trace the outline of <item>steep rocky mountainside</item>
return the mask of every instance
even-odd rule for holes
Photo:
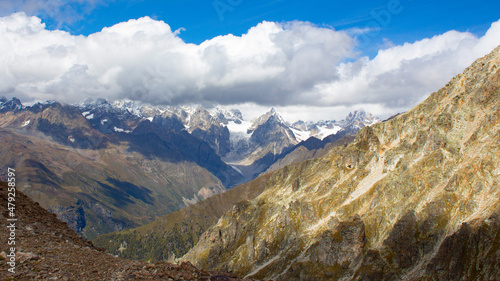
[[[203,140],[209,144],[222,158],[229,153],[231,149],[230,144],[230,134],[228,128],[220,122],[219,118],[213,117],[207,110],[200,106],[192,113],[187,124],[188,130],[192,135],[197,137]]]
[[[3,103],[0,119],[0,166],[2,173],[10,166],[19,170],[19,188],[46,208],[57,214],[60,219],[69,223],[71,228],[88,238],[101,234],[141,225],[152,221],[158,217],[177,210],[224,191],[242,181],[243,177],[235,170],[224,163],[216,153],[204,142],[184,131],[176,131],[160,124],[137,118],[129,114],[115,115],[108,104],[102,101],[97,106],[93,106],[93,113],[81,113],[77,108],[53,102],[24,107],[14,99]],[[114,118],[119,119],[123,127],[131,132],[116,130],[106,133],[109,127],[103,119],[113,123]],[[91,121],[104,118],[97,122],[102,130],[95,129]]]
[[[351,113],[342,121],[297,122],[291,125],[273,109],[250,122],[244,120],[240,110],[217,107],[212,108],[181,106],[169,106],[165,107],[137,104],[131,101],[118,101],[111,104],[103,99],[87,99],[80,105],[62,105],[53,101],[38,103],[32,106],[23,106],[18,99],[7,100],[3,97],[0,103],[0,126],[26,131],[37,131],[49,136],[59,143],[78,148],[100,148],[110,139],[110,135],[122,135],[134,133],[136,128],[147,120],[163,130],[178,136],[188,132],[190,136],[182,136],[194,144],[193,137],[210,146],[213,160],[218,156],[226,163],[230,164],[243,175],[243,179],[228,167],[223,172],[229,180],[221,179],[228,188],[238,183],[251,180],[266,170],[276,161],[282,158],[299,143],[312,137],[325,141],[331,136],[347,133],[355,133],[361,128],[380,122],[376,118],[360,109]],[[169,143],[183,153],[189,152],[177,142]],[[199,161],[201,157],[194,157],[194,161]],[[213,173],[217,169],[208,169]]]
[[[196,246],[182,258],[204,268],[227,270],[254,278],[270,278],[280,280],[500,280],[500,130],[500,46],[490,54],[479,60],[415,108],[384,122],[362,129],[353,142],[344,147],[334,148],[323,157],[288,166],[272,174],[267,189],[253,200],[241,203],[221,217],[218,222],[203,234]]]
[[[117,258],[96,248],[89,242],[79,236],[64,223],[57,219],[55,215],[47,211],[18,190],[15,197],[16,201],[15,216],[17,218],[15,234],[15,245],[8,245],[8,235],[0,235],[0,280],[145,280],[243,280],[232,274],[226,274],[198,269],[189,263],[173,264],[164,261],[153,264]],[[6,182],[0,182],[0,210],[1,216],[0,225],[1,229],[7,229],[9,213],[7,209],[8,204],[7,186]],[[16,258],[15,273],[7,271],[10,267],[7,263],[7,258],[10,262],[10,246],[15,247]]]
[[[242,184],[223,193],[215,195],[209,198],[175,212],[166,215],[146,225],[118,232],[101,235],[92,240],[97,246],[104,248],[109,252],[120,257],[139,260],[155,261],[164,260],[172,260],[176,257],[181,257],[198,242],[199,238],[203,232],[216,223],[221,216],[232,208],[236,204],[241,201],[252,200],[268,187],[268,179],[272,176],[269,174],[260,177],[248,183]]]

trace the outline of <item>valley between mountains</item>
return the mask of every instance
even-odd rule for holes
[[[149,260],[175,258],[187,250],[177,245],[189,245],[189,251],[177,261],[190,261],[202,268],[233,272],[248,278],[282,280],[496,280],[500,278],[500,98],[500,46],[455,77],[444,87],[413,109],[388,120],[360,130],[352,141],[331,148],[320,157],[289,165],[261,176],[253,181],[162,218],[143,227],[98,237],[96,242],[118,255]],[[221,201],[228,202],[238,191],[242,200],[230,207],[216,204]]]
[[[27,231],[23,246],[33,254],[21,267],[36,267],[54,253],[45,251],[53,240],[77,253],[107,256],[106,264],[128,265],[119,271],[83,275],[90,279],[137,278],[141,265],[144,278],[161,279],[156,273],[171,267],[164,260],[183,264],[189,281],[219,275],[224,280],[241,278],[274,280],[500,280],[500,47],[497,47],[414,108],[383,122],[362,110],[354,112],[341,121],[290,124],[273,109],[251,122],[244,119],[239,111],[216,107],[160,107],[134,104],[130,101],[109,102],[99,99],[72,106],[49,101],[24,107],[18,99],[2,99],[0,106],[0,156],[3,172],[9,167],[16,167],[18,189],[68,224],[72,231],[52,216],[50,220],[62,230],[51,231],[47,223],[35,227],[47,238],[35,248],[29,246],[33,221],[23,226]],[[114,255],[98,254],[93,245],[77,236],[73,230]],[[118,257],[158,262],[158,268]],[[42,222],[52,215],[38,207],[34,207]],[[218,272],[231,272],[231,276],[223,276]],[[73,268],[64,264],[65,272]]]

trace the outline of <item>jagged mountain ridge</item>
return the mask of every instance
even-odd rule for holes
[[[366,112],[362,109],[358,109],[353,112],[349,113],[347,117],[343,120],[337,121],[333,120],[323,120],[316,122],[310,122],[298,121],[292,124],[291,127],[300,140],[304,141],[311,137],[314,137],[322,140],[331,135],[335,135],[340,131],[356,132],[360,129],[380,122],[381,120],[371,114]]]
[[[240,111],[236,109],[229,109],[218,106],[207,109],[202,106],[191,107],[187,106],[152,106],[130,101],[117,101],[113,105],[117,110],[121,110],[128,114],[133,114],[139,118],[147,119],[178,131],[185,130],[194,136],[208,143],[225,162],[230,164],[244,175],[247,181],[254,178],[266,170],[276,161],[280,159],[297,147],[296,146],[312,137],[328,141],[327,136],[356,132],[363,127],[372,125],[380,121],[379,119],[361,109],[351,113],[343,120],[337,121],[333,120],[314,122],[305,122],[299,121],[293,124],[286,121],[274,108],[260,116],[250,121],[244,120]],[[125,126],[121,131],[130,132],[133,128]],[[83,112],[85,114],[93,114],[92,110]],[[86,104],[96,104],[92,100]],[[99,126],[99,122],[94,122]]]
[[[196,246],[182,258],[205,268],[230,270],[253,278],[283,280],[494,280],[500,278],[500,160],[500,46],[491,53],[477,61],[440,90],[413,109],[384,122],[362,129],[356,136],[355,140],[344,148],[335,148],[322,158],[310,160],[278,170],[269,180],[273,184],[254,200],[240,204],[220,218],[217,224],[205,232]]]
[[[300,142],[312,137],[323,139],[328,136],[343,131],[355,132],[361,128],[377,123],[379,119],[361,109],[351,113],[343,120],[338,121],[332,120],[313,122],[296,121],[293,125],[286,121],[274,108],[260,116],[250,121],[245,121],[239,109],[230,109],[219,106],[212,107],[207,109],[200,105],[192,107],[188,106],[153,106],[131,101],[117,101],[112,104],[116,109],[120,109],[141,118],[147,118],[154,122],[161,122],[166,119],[169,120],[163,123],[176,124],[171,126],[179,130],[185,130],[209,144],[227,163],[248,165],[270,153],[277,155]],[[96,103],[91,99],[87,104]],[[119,128],[123,130],[131,130],[131,128]]]
[[[378,123],[379,119],[361,109],[352,112],[343,120],[338,121],[332,120],[324,120],[316,122],[310,122],[298,121],[292,124],[288,122],[273,108],[268,112],[250,122],[244,120],[240,111],[236,109],[228,109],[221,107],[214,107],[206,110],[203,106],[191,107],[187,106],[173,107],[166,107],[145,105],[131,101],[117,101],[111,104],[104,99],[92,99],[88,98],[82,104],[74,105],[90,122],[95,128],[106,133],[117,132],[131,132],[137,124],[138,120],[148,119],[152,122],[157,117],[172,117],[185,127],[174,127],[179,131],[184,129],[191,133],[196,129],[207,130],[217,124],[227,128],[231,132],[240,132],[231,129],[230,122],[239,125],[245,122],[245,130],[250,136],[260,126],[268,122],[279,124],[287,128],[289,140],[303,141],[311,137],[323,139],[330,134],[318,134],[318,130],[331,130],[333,134],[342,129],[351,128],[361,128]],[[25,107],[16,97],[8,101],[4,96],[0,98],[0,112],[15,111],[26,109],[33,111],[37,108],[42,109],[47,106],[56,103],[55,101],[39,102],[32,106]],[[113,125],[104,126],[105,122]],[[114,120],[107,120],[110,116]]]
[[[179,132],[186,131],[195,137],[207,143],[226,163],[230,164],[244,176],[246,181],[251,180],[269,168],[272,164],[294,149],[296,145],[312,137],[325,140],[327,136],[342,134],[346,132],[353,133],[364,127],[377,123],[379,119],[361,110],[354,111],[343,120],[338,121],[298,122],[291,124],[273,109],[252,121],[246,121],[239,110],[226,108],[218,106],[207,109],[202,106],[154,106],[135,102],[127,100],[110,103],[103,99],[94,99],[88,98],[81,104],[73,105],[91,124],[94,129],[105,134],[118,133],[131,133],[140,122],[147,120],[165,129]]]

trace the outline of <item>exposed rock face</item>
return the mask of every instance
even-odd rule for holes
[[[372,115],[373,114],[368,113],[361,109],[350,113],[349,114],[345,119],[339,122],[339,126],[340,125],[344,128],[363,128],[380,122],[380,120]]]
[[[190,117],[190,119],[187,124],[189,132],[194,136],[206,142],[215,150],[218,155],[223,156],[230,152],[230,140],[229,130],[222,124],[218,118],[214,118],[207,110],[200,106],[199,106]]]
[[[126,110],[122,110],[113,106],[103,99],[98,99],[94,100],[89,98],[84,101],[84,103],[79,106],[79,110],[90,123],[94,129],[107,134],[118,132],[131,132],[141,119]]]
[[[252,121],[253,123],[248,130],[250,137],[245,140],[239,140],[242,144],[224,159],[230,163],[234,163],[234,167],[238,168],[247,179],[252,179],[263,173],[273,171],[285,165],[307,160],[320,155],[327,151],[326,146],[331,147],[346,143],[352,140],[354,135],[359,129],[380,122],[377,118],[361,110],[350,114],[345,120],[337,121],[322,121],[314,123],[300,121],[291,125],[282,118],[273,108],[272,110]]]
[[[467,276],[474,277],[494,278],[498,279],[500,275],[500,270],[498,266],[500,262],[499,248],[500,242],[500,235],[498,230],[500,226],[500,217],[497,212],[477,225],[472,227],[467,223],[463,223],[459,229],[453,235],[446,237],[440,246],[436,254],[428,264],[425,269],[425,275],[428,280],[436,279],[441,280],[457,280],[462,279]]]
[[[353,112],[349,113],[347,117],[343,120],[338,121],[332,120],[324,120],[316,122],[311,122],[297,121],[290,126],[301,140],[305,140],[310,137],[314,137],[321,140],[329,136],[334,135],[341,131],[349,133],[355,133],[360,129],[380,122],[380,120],[371,114],[366,112],[362,108]]]
[[[206,271],[198,269],[188,262],[177,264],[173,264],[162,261],[155,264],[121,259],[105,253],[100,249],[95,248],[92,244],[79,236],[64,223],[57,219],[55,215],[45,210],[21,192],[18,191],[15,197],[16,201],[15,217],[17,218],[16,227],[15,245],[8,245],[8,236],[0,235],[0,280],[7,280],[145,280],[243,280],[232,274]],[[6,230],[8,210],[7,184],[0,181],[0,227]],[[6,260],[10,254],[10,246],[15,247],[16,263],[13,274],[7,270],[10,268]]]
[[[272,145],[272,151],[274,155],[280,154],[285,149],[298,143],[298,141],[295,137],[292,131],[286,124],[282,117],[273,109],[269,112],[259,118],[261,119],[255,121],[253,126],[249,129],[253,132],[250,141],[257,146],[265,148],[263,149],[267,154],[267,147]]]
[[[270,186],[258,197],[236,207],[220,218],[217,223],[202,235],[198,244],[182,258],[205,268],[230,270],[248,277],[283,280],[500,280],[500,231],[498,222],[500,215],[500,78],[500,46],[490,54],[479,60],[418,106],[385,122],[365,128],[358,132],[354,141],[345,147],[334,148],[323,157],[283,168],[275,172],[269,180]]]
[[[18,111],[22,109],[22,104],[20,100],[16,98],[13,98],[13,99],[9,101],[4,97],[1,98],[3,99],[0,99],[1,104],[0,109],[0,113],[11,111]]]

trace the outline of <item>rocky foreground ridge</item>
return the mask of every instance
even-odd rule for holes
[[[54,214],[47,211],[22,193],[18,191],[16,195],[16,206],[15,213],[17,218],[15,236],[16,259],[15,274],[8,271],[10,267],[7,263],[10,247],[7,243],[8,238],[3,231],[0,240],[0,280],[208,280],[242,280],[235,275],[198,269],[190,263],[175,264],[164,262],[159,262],[154,264],[117,258],[94,247],[90,242],[83,239],[67,226],[67,224],[58,220]],[[2,216],[0,222],[0,227],[6,230],[8,213],[7,208],[7,184],[0,181],[0,212]]]
[[[196,246],[182,258],[204,268],[231,271],[243,276],[262,279],[291,280],[500,280],[500,46],[490,54],[479,60],[415,108],[390,120],[362,129],[353,142],[343,147],[334,148],[323,157],[288,166],[276,172],[270,177],[267,189],[254,199],[236,205],[203,234]]]

